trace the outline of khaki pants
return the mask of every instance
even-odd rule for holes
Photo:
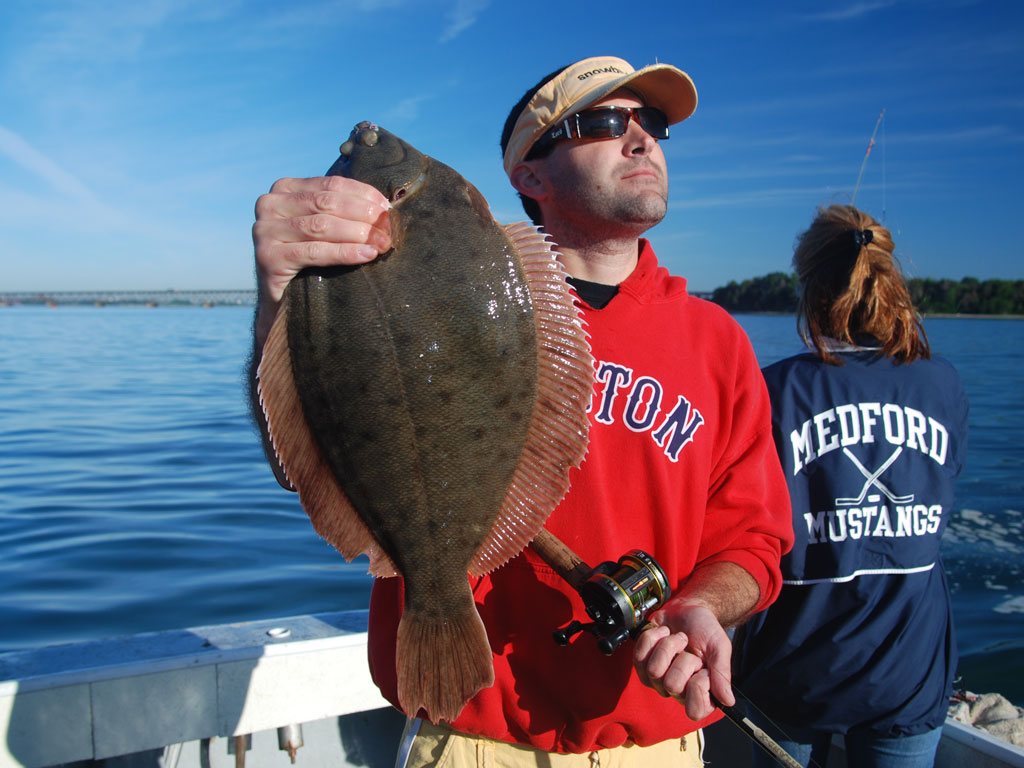
[[[681,768],[699,768],[702,764],[703,735],[700,731],[687,735],[684,739],[667,741],[647,747],[629,745],[579,754],[549,753],[528,747],[460,733],[444,726],[436,726],[425,720],[409,719],[406,724],[395,768]]]

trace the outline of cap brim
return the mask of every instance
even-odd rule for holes
[[[602,85],[584,99],[570,106],[564,113],[576,112],[600,101],[619,89],[626,88],[635,92],[646,105],[658,108],[667,116],[669,124],[676,124],[690,117],[695,112],[697,104],[697,93],[694,83],[686,73],[670,65],[655,64],[644,68]],[[564,116],[560,115],[552,123]]]

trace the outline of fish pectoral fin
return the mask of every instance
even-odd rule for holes
[[[490,532],[470,564],[469,572],[475,576],[490,572],[521,552],[540,530],[569,488],[569,470],[582,464],[587,448],[589,424],[587,411],[593,392],[595,367],[583,323],[566,279],[567,274],[546,236],[528,221],[504,227],[524,269],[533,304],[538,343],[538,371],[537,398],[521,457],[502,505]]]
[[[370,573],[376,576],[391,576],[397,573],[394,564],[366,526],[343,491],[311,432],[305,416],[295,382],[288,339],[287,303],[283,302],[265,344],[257,374],[257,384],[260,403],[266,418],[271,444],[287,478],[295,489],[316,531],[348,560],[365,553],[370,557]]]

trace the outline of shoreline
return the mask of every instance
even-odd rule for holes
[[[984,314],[962,313],[928,313],[920,315],[922,319],[985,319],[1008,320],[1024,320],[1024,314]],[[795,317],[796,313],[792,311],[737,310],[727,310],[730,315],[775,316],[784,316]]]
[[[1017,320],[1024,319],[1024,315],[1016,314],[968,314],[946,313],[930,313],[921,316],[925,319],[930,319],[934,318],[943,319],[957,319],[961,318],[968,319],[984,319]]]

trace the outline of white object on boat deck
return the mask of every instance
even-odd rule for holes
[[[948,717],[943,727],[943,736],[939,746],[936,762],[936,766],[963,766],[967,768],[1017,768],[1024,765],[1024,750],[984,731]]]

